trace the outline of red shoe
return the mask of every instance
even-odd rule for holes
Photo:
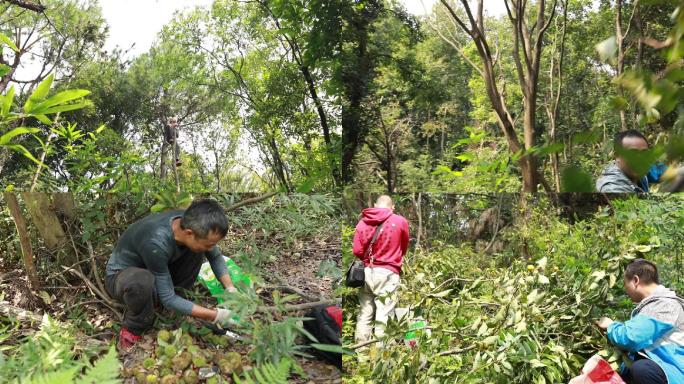
[[[137,342],[143,337],[139,335],[136,335],[126,328],[122,327],[119,334],[118,348],[121,350],[128,350]]]

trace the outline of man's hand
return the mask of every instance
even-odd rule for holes
[[[221,326],[229,323],[231,320],[232,313],[228,310],[223,308],[217,308],[217,312],[216,317],[213,322],[218,325]]]
[[[607,330],[610,325],[614,322],[613,320],[609,318],[604,316],[605,317],[601,317],[596,323],[597,326],[601,329],[605,331]]]
[[[238,292],[237,291],[237,290],[234,285],[233,287],[232,285],[230,286],[228,286],[225,290],[225,292],[232,293]]]

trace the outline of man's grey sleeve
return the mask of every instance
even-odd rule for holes
[[[164,307],[174,310],[185,315],[189,315],[192,311],[193,303],[175,294],[172,278],[169,272],[167,262],[169,258],[164,250],[160,246],[153,244],[147,244],[141,248],[142,257],[148,270],[153,273],[155,280],[155,287],[160,301]]]
[[[596,183],[596,188],[598,192],[607,193],[634,193],[635,191],[633,187],[628,184],[619,181],[615,182],[599,178]]]
[[[208,260],[216,278],[220,280],[221,277],[228,273],[226,268],[225,261],[223,255],[217,245],[213,249],[206,253],[206,256]]]

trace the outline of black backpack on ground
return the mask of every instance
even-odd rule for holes
[[[312,319],[303,323],[304,328],[316,338],[319,344],[328,344],[341,345],[341,330],[337,323],[328,312],[325,305],[316,306],[304,316]],[[325,360],[342,370],[342,357],[340,353],[324,351],[312,348],[314,355]]]

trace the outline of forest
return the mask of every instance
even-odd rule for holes
[[[684,215],[684,187],[684,5],[681,0],[147,0],[120,4],[111,0],[0,0],[0,383],[343,383],[565,383],[578,375],[587,360],[598,353],[616,369],[627,356],[608,342],[596,323],[602,315],[625,322],[633,306],[622,285],[626,265],[637,258],[653,261],[660,267],[662,284],[681,294]],[[182,294],[192,303],[191,316],[157,305],[151,329],[133,334],[125,324],[132,308],[108,289],[110,263],[124,234],[142,220],[180,210],[191,211],[197,202],[213,207],[201,224],[215,220],[204,236],[175,216],[166,233],[172,239],[169,260],[202,245],[207,262],[216,249],[236,265],[236,286],[214,278],[216,293],[198,271]],[[360,213],[382,201],[394,200],[395,213],[408,219],[408,231],[398,286],[399,304],[384,328],[386,335],[358,343],[354,337],[361,305],[357,289],[345,285]],[[320,341],[305,327],[313,321],[326,326],[331,342]],[[144,254],[133,268],[151,271],[158,261]],[[162,300],[156,284],[145,305]],[[216,328],[220,319],[232,321],[229,329]],[[134,40],[121,42],[122,27]],[[129,338],[137,343],[131,350],[123,347]],[[152,234],[138,243],[154,244]]]
[[[658,160],[677,165],[681,160],[682,125],[681,46],[683,16],[679,1],[614,1],[568,0],[531,2],[503,0],[499,2],[439,0],[425,16],[408,15],[399,4],[364,2],[365,13],[357,17],[356,39],[363,42],[342,53],[359,76],[343,96],[343,141],[342,167],[350,167],[354,188],[389,193],[425,191],[466,193],[479,192],[594,192],[594,181],[612,158],[613,134],[630,129],[642,131],[651,143],[651,150],[634,161],[648,163]],[[501,15],[492,15],[483,8],[500,5]]]

